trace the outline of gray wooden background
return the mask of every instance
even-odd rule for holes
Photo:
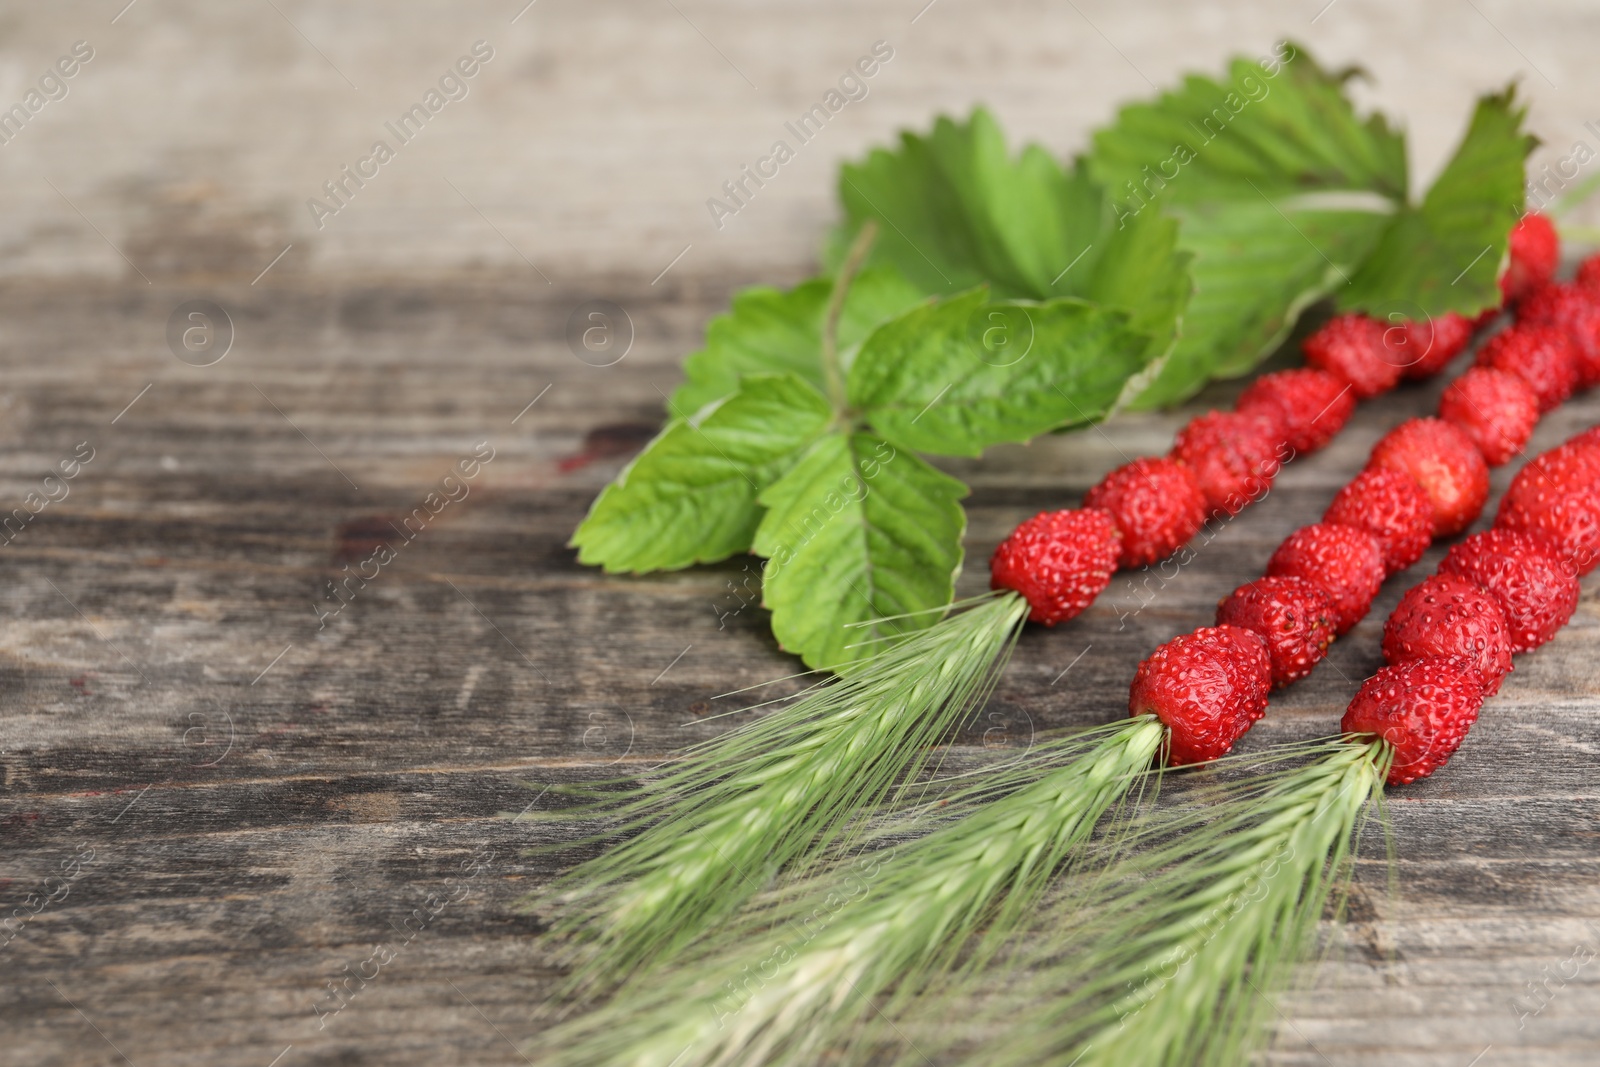
[[[515,907],[552,869],[521,854],[534,831],[505,821],[554,781],[642,763],[712,733],[713,695],[790,672],[757,607],[740,607],[744,563],[627,580],[579,569],[563,543],[593,495],[657,423],[679,359],[737,286],[803,278],[831,216],[833,168],[904,126],[987,101],[1011,131],[1067,153],[1120,101],[1292,35],[1333,65],[1359,61],[1375,78],[1360,96],[1405,118],[1420,176],[1440,165],[1478,92],[1520,75],[1552,165],[1600,119],[1600,12],[1577,0],[1182,4],[949,0],[780,5],[714,0],[411,2],[109,0],[0,7],[0,110],[20,101],[79,40],[94,53],[0,150],[0,515],[43,497],[46,506],[0,547],[0,917],[0,1062],[33,1065],[516,1064],[552,975],[536,921]],[[1600,611],[1587,599],[1568,631],[1518,668],[1446,774],[1392,795],[1399,882],[1391,895],[1376,853],[1363,872],[1354,919],[1304,993],[1285,1000],[1271,1063],[1450,1067],[1600,1063],[1600,847],[1594,765],[1600,746]],[[1031,731],[1120,715],[1133,664],[1160,640],[1196,624],[1344,481],[1385,428],[1434,404],[1437,383],[1370,403],[1334,448],[1298,464],[1144,609],[1122,584],[1073,625],[1027,635],[993,707],[962,743],[1024,745]],[[1075,498],[1122,456],[1163,450],[1182,418],[1233,393],[1220,386],[1192,407],[951,465],[972,483],[969,590],[982,588],[986,555],[1019,518]],[[870,87],[720,231],[703,204],[879,39],[896,50]],[[1370,669],[1394,585],[1315,677],[1282,696],[1251,745],[1326,732]],[[307,204],[481,40],[493,55],[420,133],[319,227]],[[327,583],[344,577],[474,449],[493,458],[339,615],[318,619]],[[592,298],[617,302],[634,327],[627,358],[604,368],[578,359],[563,338],[572,310]],[[200,299],[224,309],[232,327],[204,352],[177,359],[167,337],[176,309]],[[342,1013],[319,1020],[323,990],[386,944],[396,955]],[[1600,398],[1582,399],[1546,421],[1538,446],[1600,420]],[[45,478],[84,444],[94,457],[69,482]]]

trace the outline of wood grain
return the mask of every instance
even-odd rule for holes
[[[608,278],[571,290],[483,276],[338,285],[283,278],[276,286],[18,282],[0,290],[0,500],[9,511],[84,440],[96,454],[59,500],[0,549],[3,897],[8,912],[39,891],[60,894],[1,947],[0,1026],[8,1063],[174,1065],[515,1063],[555,972],[537,923],[516,904],[555,872],[553,859],[524,854],[549,832],[507,820],[554,782],[617,773],[728,727],[716,694],[790,672],[755,606],[736,611],[741,561],[645,578],[612,578],[578,567],[563,543],[594,493],[657,420],[677,362],[733,285],[726,277],[649,285]],[[1447,772],[1392,797],[1399,891],[1388,894],[1380,849],[1367,856],[1355,913],[1306,993],[1287,999],[1270,1063],[1430,1065],[1505,1064],[1593,1064],[1600,1049],[1600,964],[1583,967],[1521,1023],[1512,1001],[1600,935],[1595,755],[1600,749],[1600,615],[1587,597],[1569,629],[1519,666]],[[1219,596],[1260,567],[1276,541],[1330,498],[1383,429],[1434,404],[1437,382],[1373,401],[1330,450],[1292,465],[1267,500],[1239,517],[1152,598],[1119,582],[1085,617],[1052,631],[1029,630],[992,706],[959,745],[1025,745],[1031,731],[1114,717],[1134,662],[1158,641],[1206,620]],[[1159,450],[1187,412],[1140,417],[949,466],[973,484],[969,557],[981,561],[1018,518],[1076,495],[1123,456]],[[1377,665],[1380,622],[1401,592],[1394,582],[1314,677],[1284,694],[1249,745],[1327,733],[1359,680]],[[319,628],[321,594],[484,440],[495,457],[342,611]],[[638,334],[626,360],[605,369],[579,362],[562,340],[569,311],[598,290],[626,307]],[[175,360],[163,336],[173,307],[199,297],[222,304],[238,328],[228,357],[204,369]],[[342,1011],[323,1020],[315,1010],[328,985],[382,947],[394,956]],[[1593,396],[1550,416],[1534,443],[1544,447],[1600,417]],[[1189,410],[1226,401],[1235,387],[1219,386]],[[962,586],[982,588],[981,563]]]
[[[1120,104],[1175,85],[1186,71],[1217,70],[1230,54],[1261,55],[1284,37],[1303,42],[1328,68],[1362,67],[1354,92],[1406,126],[1418,186],[1441,167],[1467,123],[1473,97],[1520,77],[1542,145],[1533,166],[1558,165],[1581,139],[1595,150],[1600,71],[1592,60],[1600,13],[1580,0],[1421,0],[1403,5],[1384,0],[1213,0],[1207,3],[1019,0],[830,0],[799,5],[742,0],[564,3],[559,0],[293,0],[221,5],[203,0],[57,0],[0,11],[0,110],[16,102],[55,59],[79,39],[96,49],[61,100],[49,102],[1,152],[0,276],[231,277],[247,282],[292,244],[272,273],[346,277],[379,271],[424,277],[482,268],[577,285],[609,273],[644,284],[692,245],[676,269],[765,281],[809,267],[835,214],[836,166],[912,127],[986,103],[1014,138],[1037,141],[1061,156],[1077,153]],[[849,105],[732,219],[717,227],[706,205],[880,39],[896,50],[862,100]],[[437,82],[442,72],[479,39],[495,51],[462,99],[447,104],[410,143],[400,146],[384,127]],[[383,137],[398,153],[332,217],[314,218],[306,204]],[[1600,225],[1600,201],[1590,200],[1574,221]]]
[[[193,0],[70,0],[0,12],[0,110],[80,38],[97,55],[0,153],[0,522],[85,442],[95,458],[0,550],[0,1063],[49,1066],[518,1065],[555,965],[520,900],[554,874],[554,861],[524,854],[550,832],[508,821],[553,783],[622,772],[728,727],[715,694],[788,674],[739,561],[647,578],[608,578],[579,567],[563,544],[595,493],[655,427],[681,358],[736,285],[793,283],[810,270],[833,209],[835,166],[933,115],[988,103],[1012,134],[1069,154],[1123,101],[1291,35],[1335,67],[1358,62],[1376,76],[1355,91],[1407,120],[1420,178],[1447,157],[1474,95],[1522,74],[1550,164],[1593,134],[1595,10],[1571,2],[1216,4],[839,2],[786,8],[729,0],[633,5],[478,0],[220,5]],[[1586,1065],[1600,1061],[1600,963],[1553,981],[1579,945],[1600,948],[1598,613],[1588,600],[1558,641],[1520,665],[1447,773],[1393,796],[1399,892],[1390,896],[1380,855],[1368,856],[1352,921],[1283,1012],[1273,1064]],[[1155,594],[1121,581],[1073,625],[1027,633],[992,707],[960,738],[956,758],[1119,714],[1131,665],[1154,644],[1199,622],[1305,515],[1319,511],[1385,427],[1432,406],[1438,386],[1410,387],[1368,406],[1334,448],[1300,463]],[[982,559],[1019,518],[1076,497],[1123,456],[1163,450],[1186,414],[1232,395],[1220,386],[1191,407],[948,465],[972,484],[965,592],[983,588]],[[880,37],[897,51],[874,85],[722,230],[703,204]],[[305,204],[478,38],[496,51],[473,86],[324,226]],[[1313,679],[1282,696],[1250,745],[1325,733],[1377,657],[1378,622],[1400,595],[1391,587]],[[358,566],[483,441],[495,458],[326,625],[326,586]],[[562,340],[573,308],[598,296],[623,305],[636,335],[626,360],[607,368],[580,362]],[[169,316],[197,298],[226,308],[236,340],[219,364],[190,367],[168,351]],[[394,956],[337,1015],[318,1017],[325,990],[382,948]],[[1548,419],[1535,444],[1545,446],[1600,416],[1594,397]]]

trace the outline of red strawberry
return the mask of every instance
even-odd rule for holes
[[[1600,425],[1581,432],[1559,445],[1535,457],[1528,465],[1545,472],[1546,479],[1559,479],[1567,490],[1582,490],[1593,484],[1596,473],[1600,468]],[[1523,474],[1530,468],[1525,467]]]
[[[1398,331],[1392,326],[1385,334],[1386,342],[1403,368],[1403,377],[1414,379],[1430,377],[1440,372],[1467,346],[1475,327],[1474,322],[1455,312],[1447,312],[1429,319],[1407,321]]]
[[[1448,386],[1441,397],[1439,416],[1459,428],[1471,439],[1490,466],[1500,466],[1521,452],[1531,436],[1540,414],[1538,397],[1531,388],[1517,376],[1487,367],[1474,367]]]
[[[1539,213],[1527,213],[1509,233],[1509,264],[1505,274],[1500,278],[1500,289],[1508,301],[1516,301],[1532,289],[1549,281],[1553,276],[1559,260],[1559,238],[1549,219]]]
[[[1600,496],[1552,496],[1528,505],[1503,501],[1495,524],[1501,528],[1530,535],[1543,542],[1579,575],[1589,574],[1600,560]]]
[[[1495,524],[1499,528],[1527,534],[1544,542],[1580,575],[1589,573],[1600,560],[1600,448],[1582,442],[1581,437],[1550,451],[1529,462],[1516,477],[1501,500]]]
[[[1385,576],[1382,554],[1376,539],[1364,530],[1336,523],[1319,523],[1300,528],[1288,537],[1273,555],[1267,566],[1267,576],[1288,576],[1302,578],[1322,588],[1331,598],[1335,611],[1336,634],[1344,634],[1364,616]]]
[[[1021,594],[1030,605],[1029,620],[1049,626],[1076,616],[1089,606],[1109,584],[1121,551],[1121,539],[1110,513],[1100,509],[1045,511],[1020,524],[997,548],[991,560],[991,589],[1011,589]]]
[[[1364,682],[1344,714],[1341,726],[1346,733],[1377,736],[1394,750],[1386,781],[1392,785],[1403,785],[1430,775],[1443,766],[1459,746],[1476,719],[1484,698],[1476,672],[1464,661],[1441,658],[1421,658],[1381,669]]]
[[[1324,370],[1350,384],[1359,399],[1369,398],[1391,389],[1400,379],[1403,361],[1391,352],[1385,342],[1385,328],[1379,321],[1358,313],[1336,316],[1303,342],[1302,349],[1307,363]]]
[[[1477,517],[1486,502],[1488,493],[1488,468],[1482,455],[1467,435],[1448,422],[1435,418],[1410,419],[1391,431],[1373,447],[1367,469],[1392,469],[1408,475],[1425,491],[1433,505],[1435,537],[1450,536],[1461,531]]]
[[[1266,493],[1281,466],[1277,451],[1277,426],[1273,420],[1258,415],[1212,411],[1191,420],[1178,434],[1169,457],[1185,464],[1192,471],[1210,509],[1233,515]]]
[[[1574,281],[1577,286],[1587,292],[1592,296],[1600,297],[1600,254],[1588,256],[1579,264]]]
[[[1110,511],[1122,538],[1121,566],[1129,568],[1147,565],[1164,558],[1189,541],[1204,523],[1207,514],[1206,501],[1189,467],[1167,458],[1141,458],[1112,471],[1085,495],[1085,506]]]
[[[1531,387],[1538,396],[1541,414],[1558,406],[1571,396],[1578,384],[1581,354],[1563,329],[1549,325],[1521,322],[1494,336],[1478,351],[1475,366],[1493,368],[1516,375]]]
[[[1579,586],[1572,568],[1564,564],[1558,554],[1533,537],[1510,530],[1492,529],[1474,535],[1452,547],[1440,566],[1440,573],[1457,575],[1481,587],[1496,599],[1506,616],[1511,652],[1527,652],[1550,640],[1572,615],[1579,599]]]
[[[1155,714],[1169,727],[1168,763],[1178,765],[1208,761],[1225,755],[1236,741],[1265,711],[1271,679],[1270,661],[1265,644],[1258,635],[1236,626],[1204,627],[1163,644],[1140,664],[1130,688],[1130,715]]]
[[[1334,608],[1331,598],[1323,589],[1303,579],[1294,577],[1265,577],[1241,586],[1219,604],[1216,618],[1218,625],[1232,625],[1251,631],[1263,639],[1270,656],[1272,688],[1278,688],[1307,676],[1324,656],[1335,635]]]
[[[1504,610],[1493,596],[1466,578],[1453,574],[1436,574],[1407,591],[1386,622],[1382,646],[1386,661],[1392,664],[1423,658],[1459,656],[1471,663],[1482,679],[1485,695],[1493,695],[1512,666],[1509,627]]]
[[[1235,407],[1241,413],[1259,414],[1274,419],[1280,430],[1282,440],[1297,453],[1307,453],[1321,449],[1342,429],[1354,412],[1357,398],[1346,382],[1324,371],[1311,368],[1299,368],[1272,373],[1259,378],[1240,395]]]
[[[1380,548],[1386,574],[1393,574],[1415,563],[1431,543],[1433,536],[1433,508],[1430,498],[1410,476],[1394,470],[1370,469],[1362,472],[1336,494],[1323,517],[1324,522],[1342,524],[1362,529],[1373,536]]]
[[[1537,461],[1542,465],[1552,464],[1569,467],[1575,477],[1579,471],[1588,470],[1600,462],[1600,424],[1574,435],[1566,441],[1538,456]]]
[[[1550,283],[1533,290],[1520,301],[1517,307],[1517,322],[1522,324],[1550,326],[1562,330],[1575,345],[1579,387],[1586,387],[1600,380],[1600,295],[1589,289],[1576,285]]]

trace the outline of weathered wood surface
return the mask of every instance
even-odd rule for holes
[[[701,725],[716,694],[789,672],[756,607],[734,613],[741,562],[646,578],[609,578],[578,567],[562,543],[618,457],[562,471],[563,458],[636,440],[675,378],[675,361],[728,287],[707,281],[699,298],[668,286],[612,289],[639,327],[634,351],[614,368],[586,366],[560,340],[567,313],[585,294],[489,283],[310,288],[13,285],[0,292],[5,417],[0,489],[9,510],[83,440],[95,451],[70,488],[0,551],[4,595],[4,895],[8,911],[39,890],[66,894],[23,923],[4,949],[0,1012],[7,1062],[172,1064],[515,1063],[553,974],[535,922],[515,907],[553,868],[519,853],[538,835],[501,817],[535,802],[544,784],[651,759],[727,725]],[[1311,995],[1289,1000],[1272,1062],[1464,1065],[1491,1044],[1480,1063],[1585,1064],[1600,1050],[1597,965],[1586,965],[1520,1026],[1512,999],[1600,937],[1595,754],[1600,743],[1600,613],[1587,597],[1570,629],[1518,668],[1446,774],[1394,795],[1399,893],[1390,898],[1374,852],[1353,923]],[[1074,624],[1027,634],[988,715],[961,743],[1023,745],[1031,731],[1116,716],[1134,661],[1160,640],[1205,620],[1217,598],[1261,565],[1276,541],[1329,498],[1386,426],[1433,405],[1437,384],[1370,403],[1332,449],[1291,466],[1269,498],[1237,519],[1147,605],[1121,584]],[[1019,517],[1075,496],[1120,457],[1160,449],[1183,415],[1135,417],[959,466],[974,485],[969,555],[979,562]],[[1250,745],[1328,732],[1357,682],[1379,663],[1379,623],[1400,593],[1393,584],[1312,679],[1285,693]],[[462,502],[449,504],[345,610],[318,629],[323,585],[370,552],[479,441],[495,448]],[[166,351],[162,331],[173,306],[200,295],[224,305],[239,328],[233,352],[213,367],[187,367]],[[325,984],[387,944],[397,955],[324,1029],[314,1009]],[[1585,398],[1549,418],[1535,442],[1543,446],[1600,417],[1600,398]],[[45,882],[86,850],[77,878]],[[433,895],[449,903],[416,931]]]
[[[1419,185],[1440,168],[1467,122],[1473,96],[1520,76],[1543,138],[1534,166],[1557,165],[1580,139],[1596,149],[1600,70],[1592,60],[1600,16],[1585,0],[1295,0],[1217,0],[1201,3],[1106,0],[840,0],[792,5],[736,0],[612,3],[512,0],[289,0],[233,4],[199,0],[59,0],[0,11],[0,110],[13,104],[74,41],[87,41],[96,55],[0,154],[0,276],[132,273],[117,248],[150,277],[224,272],[248,281],[291,242],[273,274],[530,270],[573,284],[608,272],[647,282],[690,245],[678,268],[748,281],[808,267],[833,216],[837,162],[892,139],[896,130],[986,102],[1012,134],[1070,154],[1123,103],[1239,53],[1260,55],[1285,36],[1305,43],[1331,69],[1356,64],[1371,74],[1354,92],[1404,121]],[[896,50],[861,100],[846,107],[720,230],[705,206],[880,39]],[[461,99],[447,103],[407,145],[385,129],[479,39],[495,51]],[[383,137],[397,155],[319,227],[305,204]],[[1600,202],[1592,202],[1579,220],[1600,225]]]
[[[1460,130],[1470,96],[1522,72],[1549,163],[1593,133],[1595,10],[1572,2],[1219,4],[845,3],[782,10],[728,0],[626,7],[539,2],[208,5],[198,0],[82,1],[9,9],[0,20],[0,106],[10,106],[79,38],[97,55],[0,153],[0,519],[87,441],[95,457],[0,553],[0,919],[54,893],[44,910],[0,931],[0,1062],[32,1065],[515,1064],[554,974],[536,922],[516,907],[553,869],[520,853],[539,838],[507,820],[553,782],[639,764],[715,732],[713,695],[790,672],[756,607],[739,609],[741,562],[636,580],[578,569],[563,543],[593,494],[655,423],[678,361],[735,285],[801,278],[829,221],[835,163],[941,111],[989,102],[1013,132],[1068,152],[1121,100],[1287,35],[1376,75],[1362,96],[1408,118],[1419,176],[1436,168]],[[1398,894],[1372,854],[1351,924],[1309,993],[1289,998],[1270,1059],[1274,1064],[1587,1065],[1600,1060],[1600,964],[1568,962],[1600,947],[1595,756],[1600,749],[1600,615],[1587,599],[1571,627],[1510,679],[1447,774],[1394,795]],[[1120,584],[1075,624],[1026,636],[989,714],[961,740],[966,747],[1025,744],[1031,731],[1114,716],[1137,656],[1196,622],[1346,478],[1384,427],[1431,406],[1437,386],[1407,389],[1369,406],[1335,447],[1300,464],[1152,599]],[[968,553],[979,562],[1019,517],[1076,495],[1123,456],[1164,449],[1183,411],[951,465],[974,484]],[[898,50],[864,102],[852,105],[723,231],[712,229],[705,201],[879,37]],[[304,204],[480,37],[497,50],[471,89],[320,230]],[[1324,733],[1377,657],[1378,622],[1399,596],[1392,587],[1313,679],[1283,696],[1250,745]],[[325,584],[359,563],[482,440],[495,457],[346,610],[318,628]],[[597,295],[626,306],[638,336],[625,361],[604,369],[579,362],[561,339],[572,308]],[[164,336],[174,307],[200,297],[227,307],[238,336],[226,359],[202,369],[175,360]],[[319,1027],[319,996],[383,944],[396,954],[348,1008]],[[1600,417],[1594,397],[1549,419],[1540,446]]]

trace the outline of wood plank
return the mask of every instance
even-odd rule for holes
[[[715,694],[790,672],[754,606],[732,614],[742,562],[638,578],[609,578],[577,566],[563,540],[622,456],[561,468],[588,443],[623,447],[656,421],[677,360],[732,285],[703,278],[695,289],[614,286],[639,326],[635,350],[614,369],[583,365],[561,340],[566,314],[589,294],[470,277],[428,284],[141,286],[27,283],[0,290],[2,501],[20,501],[56,460],[87,439],[96,452],[70,489],[0,552],[4,893],[12,908],[78,856],[82,874],[5,946],[0,1026],[20,1063],[120,1062],[184,1064],[517,1062],[556,972],[538,925],[517,903],[554,874],[554,860],[522,853],[552,831],[506,821],[551,783],[624,772],[728,727]],[[1600,985],[1588,966],[1520,1030],[1508,1004],[1600,928],[1595,656],[1600,611],[1586,598],[1572,627],[1513,674],[1448,772],[1394,795],[1390,810],[1401,861],[1398,897],[1388,897],[1378,851],[1363,864],[1364,901],[1309,994],[1290,998],[1270,1062],[1464,1064],[1489,1044],[1483,1063],[1589,1063],[1600,1044]],[[1045,730],[1117,716],[1132,664],[1155,643],[1194,625],[1308,513],[1318,510],[1386,426],[1432,405],[1438,386],[1407,387],[1369,406],[1335,447],[1291,467],[1268,499],[1228,524],[1191,565],[1149,594],[1120,583],[1081,619],[1052,631],[1029,630],[986,718],[959,738],[958,760]],[[982,560],[1019,517],[1075,496],[1123,455],[1158,449],[1187,412],[1134,418],[950,466],[974,484],[966,589],[982,588]],[[1250,746],[1326,733],[1377,656],[1379,621],[1400,595],[1393,586],[1311,680],[1285,694]],[[463,500],[446,508],[337,616],[318,629],[319,593],[483,439],[496,449]],[[227,306],[240,328],[235,351],[208,369],[183,365],[164,350],[165,319],[175,305],[201,295]],[[314,1007],[327,982],[389,944],[431,896],[458,897],[427,921],[347,1008],[320,1028]],[[1539,430],[1540,448],[1600,417],[1600,398],[1581,398]],[[1188,410],[1227,401],[1233,387],[1219,386]],[[1084,648],[1066,686],[1051,684]]]
[[[1264,55],[1284,36],[1304,42],[1330,70],[1356,65],[1372,75],[1355,92],[1404,122],[1419,179],[1436,173],[1462,132],[1474,96],[1520,77],[1542,140],[1534,169],[1570,158],[1575,140],[1600,145],[1588,129],[1600,80],[1590,56],[1598,19],[1590,6],[1552,0],[1465,8],[1436,0],[1403,6],[1366,0],[1286,6],[1271,0],[1149,7],[1112,2],[858,0],[785,7],[731,0],[635,5],[466,0],[395,5],[378,0],[220,5],[198,0],[122,3],[64,0],[6,12],[4,106],[10,107],[75,40],[95,48],[63,99],[48,103],[3,151],[0,276],[78,276],[172,279],[226,276],[248,282],[292,244],[269,275],[444,274],[482,269],[569,284],[613,273],[646,283],[691,244],[678,269],[769,282],[812,267],[821,236],[834,219],[835,166],[940,113],[963,114],[980,101],[992,107],[1015,138],[1037,140],[1059,156],[1075,153],[1119,105],[1239,53]],[[846,106],[719,230],[705,204],[757,159],[879,39],[896,50],[861,100]],[[495,51],[462,98],[447,105],[403,145],[386,128],[479,39]],[[306,203],[365,154],[382,137],[397,153],[331,217],[314,218]],[[1600,204],[1591,200],[1575,221],[1600,222]]]
[[[737,285],[794,283],[810,271],[831,220],[837,161],[984,100],[1013,134],[1068,154],[1124,100],[1290,32],[1332,66],[1358,62],[1376,77],[1358,91],[1407,120],[1420,176],[1446,158],[1473,94],[1524,73],[1546,164],[1593,137],[1595,11],[1551,0],[1466,14],[1434,0],[1404,7],[1365,0],[1291,13],[1264,0],[1148,8],[1108,3],[834,3],[785,12],[733,0],[657,5],[453,3],[100,4],[76,0],[5,12],[3,109],[76,39],[91,42],[96,58],[5,147],[0,192],[0,518],[84,441],[95,458],[0,554],[0,916],[77,863],[63,896],[0,940],[0,1047],[8,1064],[517,1064],[556,966],[519,901],[556,869],[522,852],[554,831],[506,821],[551,783],[625,772],[730,726],[715,695],[791,672],[757,607],[738,608],[745,561],[641,578],[607,578],[577,566],[563,543],[594,494],[656,425],[679,360]],[[1569,630],[1512,676],[1448,772],[1393,797],[1401,894],[1388,897],[1378,855],[1365,858],[1362,903],[1308,992],[1288,1000],[1272,1064],[1590,1064],[1600,1058],[1600,998],[1591,964],[1521,1026],[1508,1003],[1596,934],[1597,609],[1586,599]],[[1374,401],[1336,446],[1299,464],[1174,578],[1121,580],[1088,615],[1054,632],[1029,631],[986,717],[958,738],[953,760],[1118,714],[1131,665],[1154,644],[1195,624],[1307,514],[1318,511],[1384,428],[1433,404],[1436,384]],[[965,592],[984,587],[982,560],[1018,519],[1076,496],[1124,455],[1163,450],[1182,417],[1234,394],[1220,385],[1191,407],[947,465],[973,485]],[[897,49],[866,100],[853,104],[724,229],[713,226],[704,203],[879,37]],[[471,90],[323,226],[306,202],[479,37],[497,51]],[[1313,680],[1284,695],[1250,747],[1328,732],[1375,652],[1392,587]],[[326,591],[483,440],[496,457],[339,615],[319,625]],[[636,343],[617,366],[588,366],[562,340],[572,309],[600,295],[628,310]],[[345,1011],[319,1027],[317,997],[438,894],[463,894],[424,925]],[[220,364],[190,367],[168,352],[169,316],[195,298],[226,307],[237,338]],[[1552,416],[1535,441],[1541,448],[1600,416],[1594,397]],[[463,883],[461,862],[493,854]]]

